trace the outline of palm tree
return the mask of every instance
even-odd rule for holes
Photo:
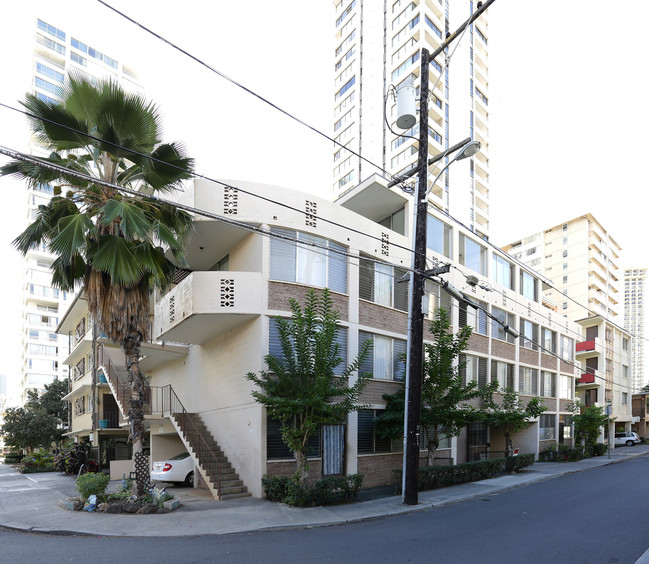
[[[39,206],[34,220],[13,243],[24,256],[34,245],[45,244],[56,257],[52,265],[52,285],[71,292],[81,284],[87,298],[89,309],[102,333],[121,346],[125,354],[131,393],[128,415],[134,458],[141,456],[144,435],[143,412],[145,378],[139,368],[140,344],[149,337],[150,317],[150,291],[168,286],[171,273],[177,264],[184,264],[184,243],[191,229],[192,216],[167,203],[144,197],[178,188],[182,180],[190,177],[194,160],[185,157],[178,144],[161,144],[158,138],[160,126],[157,107],[139,95],[127,93],[112,80],[94,84],[70,76],[62,104],[48,103],[28,93],[22,105],[27,109],[34,139],[52,153],[41,161],[139,192],[134,195],[32,162],[14,161],[0,168],[0,175],[13,175],[26,180],[30,186],[54,185],[54,195],[48,204]],[[138,479],[138,490],[142,493],[143,480]]]

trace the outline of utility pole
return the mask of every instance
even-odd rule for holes
[[[488,0],[483,4],[478,2],[478,10],[473,14],[431,54],[423,47],[421,54],[419,145],[417,171],[418,179],[414,205],[416,208],[413,267],[411,278],[409,313],[409,341],[405,415],[405,437],[403,479],[403,502],[408,505],[417,505],[418,498],[419,440],[423,367],[423,319],[424,273],[426,269],[427,237],[428,152],[428,106],[430,61],[445,50],[451,42],[458,38],[465,28],[481,15],[495,0]]]

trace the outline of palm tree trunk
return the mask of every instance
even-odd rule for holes
[[[126,363],[131,391],[131,397],[129,401],[129,408],[128,417],[130,429],[130,437],[132,444],[133,459],[135,464],[136,481],[133,485],[132,495],[143,496],[149,485],[149,474],[148,459],[144,467],[143,449],[144,437],[145,433],[143,407],[145,401],[145,391],[146,381],[139,367],[141,335],[137,332],[131,331],[122,344],[126,359]]]

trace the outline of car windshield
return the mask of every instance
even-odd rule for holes
[[[182,460],[190,456],[188,452],[187,452],[180,454],[173,457],[168,460]]]

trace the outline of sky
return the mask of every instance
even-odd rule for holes
[[[642,61],[647,50],[644,38],[649,6],[647,0],[546,0],[542,2],[498,0],[489,8],[489,89],[491,241],[499,246],[591,212],[623,248],[622,266],[648,266],[649,257],[641,230],[649,201],[643,153],[647,124],[646,94],[649,85]],[[37,16],[139,70],[147,95],[159,105],[164,119],[164,141],[181,141],[196,160],[197,172],[216,178],[250,180],[302,190],[326,198],[331,197],[331,143],[238,88],[94,0],[32,0],[13,8],[11,22],[0,36],[4,76],[0,84],[0,103],[14,105],[28,88],[35,21]],[[109,4],[315,128],[328,134],[331,128],[334,31],[332,0],[249,0],[245,2],[186,0],[181,5],[167,0],[109,0]],[[19,232],[25,215],[23,187],[18,183],[0,178],[0,250],[6,274],[0,281],[5,322],[0,329],[0,373],[11,374],[18,369],[20,338],[18,297],[21,263],[10,242]],[[24,151],[28,138],[26,119],[0,106],[0,145]]]

